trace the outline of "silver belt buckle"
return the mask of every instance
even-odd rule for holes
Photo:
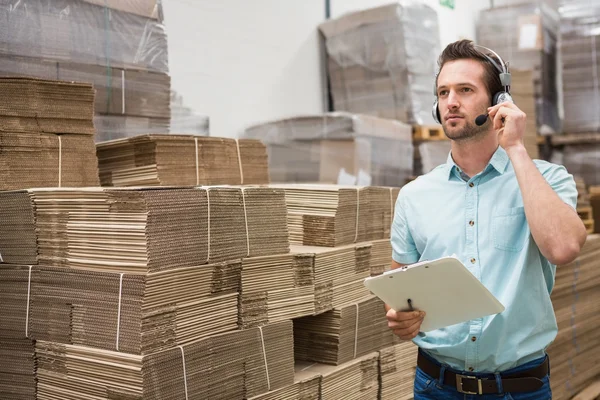
[[[475,377],[456,374],[456,387],[458,392],[464,394],[477,395],[481,395],[483,394],[482,385],[482,379],[479,379]],[[463,380],[467,380],[466,379],[472,380],[476,380],[477,382],[478,392],[465,391],[463,388]]]

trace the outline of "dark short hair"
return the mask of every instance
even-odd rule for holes
[[[464,39],[452,43],[447,46],[440,55],[438,59],[438,74],[435,79],[436,91],[437,94],[437,83],[439,72],[447,62],[463,59],[471,59],[479,61],[485,68],[483,79],[489,94],[490,100],[495,93],[505,90],[501,82],[498,69],[485,57],[481,51],[476,48],[471,40]],[[485,54],[493,59],[500,66],[502,65],[500,60],[493,54],[486,52]]]

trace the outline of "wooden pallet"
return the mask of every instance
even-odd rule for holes
[[[588,207],[579,207],[577,208],[577,212],[582,220],[586,221],[587,220],[593,220],[593,216],[592,207],[586,206]]]
[[[419,141],[447,140],[446,136],[441,125],[413,125],[413,139]]]

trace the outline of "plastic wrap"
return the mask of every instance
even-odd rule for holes
[[[443,140],[439,141],[434,141],[419,143],[415,152],[415,175],[420,175],[428,173],[438,166],[446,163],[451,149],[451,142],[448,140]]]
[[[559,34],[559,17],[556,10],[548,6],[544,1],[489,9],[481,12],[477,24],[477,43],[495,51],[508,63],[511,70],[528,70],[533,72],[536,123],[538,130],[556,133],[561,131],[561,124],[558,110],[559,98],[557,82],[557,42]],[[511,90],[519,90],[514,81]]]
[[[562,0],[559,8],[561,28],[561,44],[562,74],[564,106],[564,133],[575,133],[596,132],[600,131],[600,67],[600,2],[585,0]]]
[[[335,110],[372,115],[384,118],[396,119],[411,124],[434,124],[431,114],[433,98],[433,82],[437,67],[437,58],[441,50],[438,17],[434,9],[418,2],[410,1],[403,1],[385,6],[348,14],[321,24],[319,28],[325,39],[332,96]]]
[[[208,118],[184,107],[181,100],[172,100],[170,77],[168,73],[168,58],[166,28],[163,24],[160,0],[0,0],[0,76],[25,76],[66,81],[93,83],[96,92],[94,108],[95,112],[96,142],[148,133],[177,133],[208,135]]]
[[[311,182],[333,183],[355,185],[403,186],[412,174],[413,160],[412,127],[398,121],[363,115],[337,112],[320,115],[301,116],[265,123],[248,128],[242,136],[257,139],[266,144],[269,160],[270,180],[277,183],[286,182],[296,183]]]
[[[586,185],[600,185],[600,144],[581,144],[566,146],[562,152],[554,152],[552,161],[565,166],[570,174],[582,177]]]
[[[79,63],[112,67],[141,69],[168,73],[167,41],[159,6],[158,0],[121,0],[117,1],[93,0],[3,0],[0,4],[0,46],[3,56],[22,56],[53,60],[74,61]],[[138,10],[138,14],[127,12],[127,10]],[[141,15],[144,9],[148,10],[147,15]],[[119,7],[115,9],[108,6]]]

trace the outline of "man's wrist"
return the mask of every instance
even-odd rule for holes
[[[525,154],[526,156],[527,152],[527,151],[524,145],[525,144],[520,143],[506,148],[505,150],[507,154],[511,160],[515,157],[521,156]]]

